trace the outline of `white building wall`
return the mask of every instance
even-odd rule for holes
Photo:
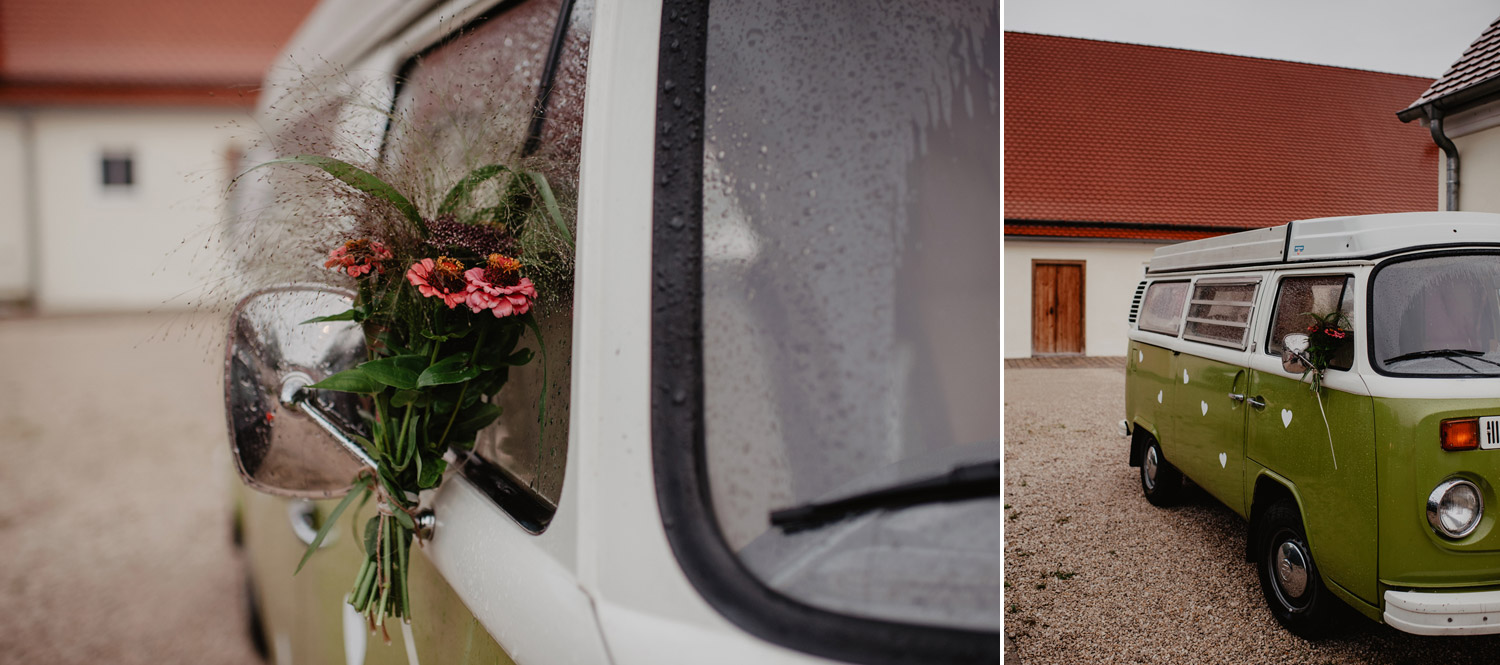
[[[1500,126],[1453,139],[1461,159],[1460,177],[1459,208],[1464,211],[1493,212],[1500,213]],[[1440,151],[1438,168],[1439,184],[1439,209],[1446,209],[1446,158]]]
[[[249,124],[247,114],[237,110],[135,109],[41,109],[33,112],[40,239],[38,306],[41,311],[179,309],[194,306],[214,280],[221,253],[218,242],[219,208],[226,183],[227,152]],[[102,158],[111,151],[132,155],[135,183],[128,187],[102,185]]]
[[[0,111],[0,301],[12,301],[22,299],[29,295],[29,243],[25,189],[26,178],[24,142],[25,122],[20,111]]]
[[[1164,243],[1104,241],[1018,240],[1006,238],[1004,242],[1003,273],[1003,350],[1005,358],[1020,358],[1032,356],[1032,259],[1085,261],[1084,345],[1086,354],[1092,356],[1123,356],[1127,348],[1127,318],[1132,297],[1153,251]]]

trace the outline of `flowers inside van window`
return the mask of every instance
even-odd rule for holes
[[[375,499],[377,512],[362,525],[365,558],[346,599],[375,630],[384,631],[386,618],[411,620],[407,576],[421,493],[441,485],[451,459],[450,449],[472,450],[479,432],[498,418],[502,409],[494,401],[507,382],[510,368],[531,364],[535,349],[545,357],[546,347],[534,315],[548,289],[567,290],[572,261],[573,240],[547,179],[538,171],[491,163],[452,174],[444,189],[409,196],[374,173],[342,160],[301,154],[260,164],[311,167],[331,177],[324,186],[356,202],[322,264],[355,287],[351,308],[304,322],[352,321],[362,325],[365,340],[364,363],[327,377],[309,388],[358,394],[366,426],[356,439],[374,461],[375,469],[364,471],[328,519],[302,559],[304,565],[349,504]],[[545,372],[538,419],[545,423]],[[426,216],[413,200],[436,203]],[[441,174],[417,182],[442,182]]]

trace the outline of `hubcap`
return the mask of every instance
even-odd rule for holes
[[[1301,599],[1308,587],[1307,556],[1300,544],[1294,541],[1283,541],[1277,549],[1275,572],[1279,589],[1287,597],[1283,600],[1293,601]]]
[[[1153,445],[1147,450],[1142,467],[1143,471],[1143,479],[1148,489],[1154,489],[1156,482],[1155,478],[1158,467],[1158,461],[1156,449]]]

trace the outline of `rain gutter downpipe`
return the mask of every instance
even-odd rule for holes
[[[1446,211],[1459,211],[1459,189],[1460,159],[1457,147],[1450,138],[1445,135],[1443,129],[1443,110],[1431,103],[1423,107],[1429,121],[1429,128],[1435,144],[1442,149],[1446,156],[1446,170],[1447,174],[1446,191],[1447,202]]]

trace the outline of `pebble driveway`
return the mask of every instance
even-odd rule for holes
[[[1004,534],[1006,662],[1031,665],[1089,663],[1295,664],[1356,663],[1500,663],[1500,636],[1446,638],[1410,636],[1351,613],[1340,618],[1334,638],[1312,643],[1283,631],[1265,608],[1254,565],[1244,561],[1246,522],[1199,489],[1191,487],[1183,504],[1169,509],[1154,508],[1141,496],[1137,469],[1127,466],[1128,441],[1115,433],[1123,415],[1124,363],[1102,368],[1037,369],[1008,366],[1004,373]]]
[[[229,483],[233,482],[219,393],[221,362],[217,316],[170,314],[0,319],[0,574],[0,664],[258,664],[246,633],[242,568],[230,537]]]

